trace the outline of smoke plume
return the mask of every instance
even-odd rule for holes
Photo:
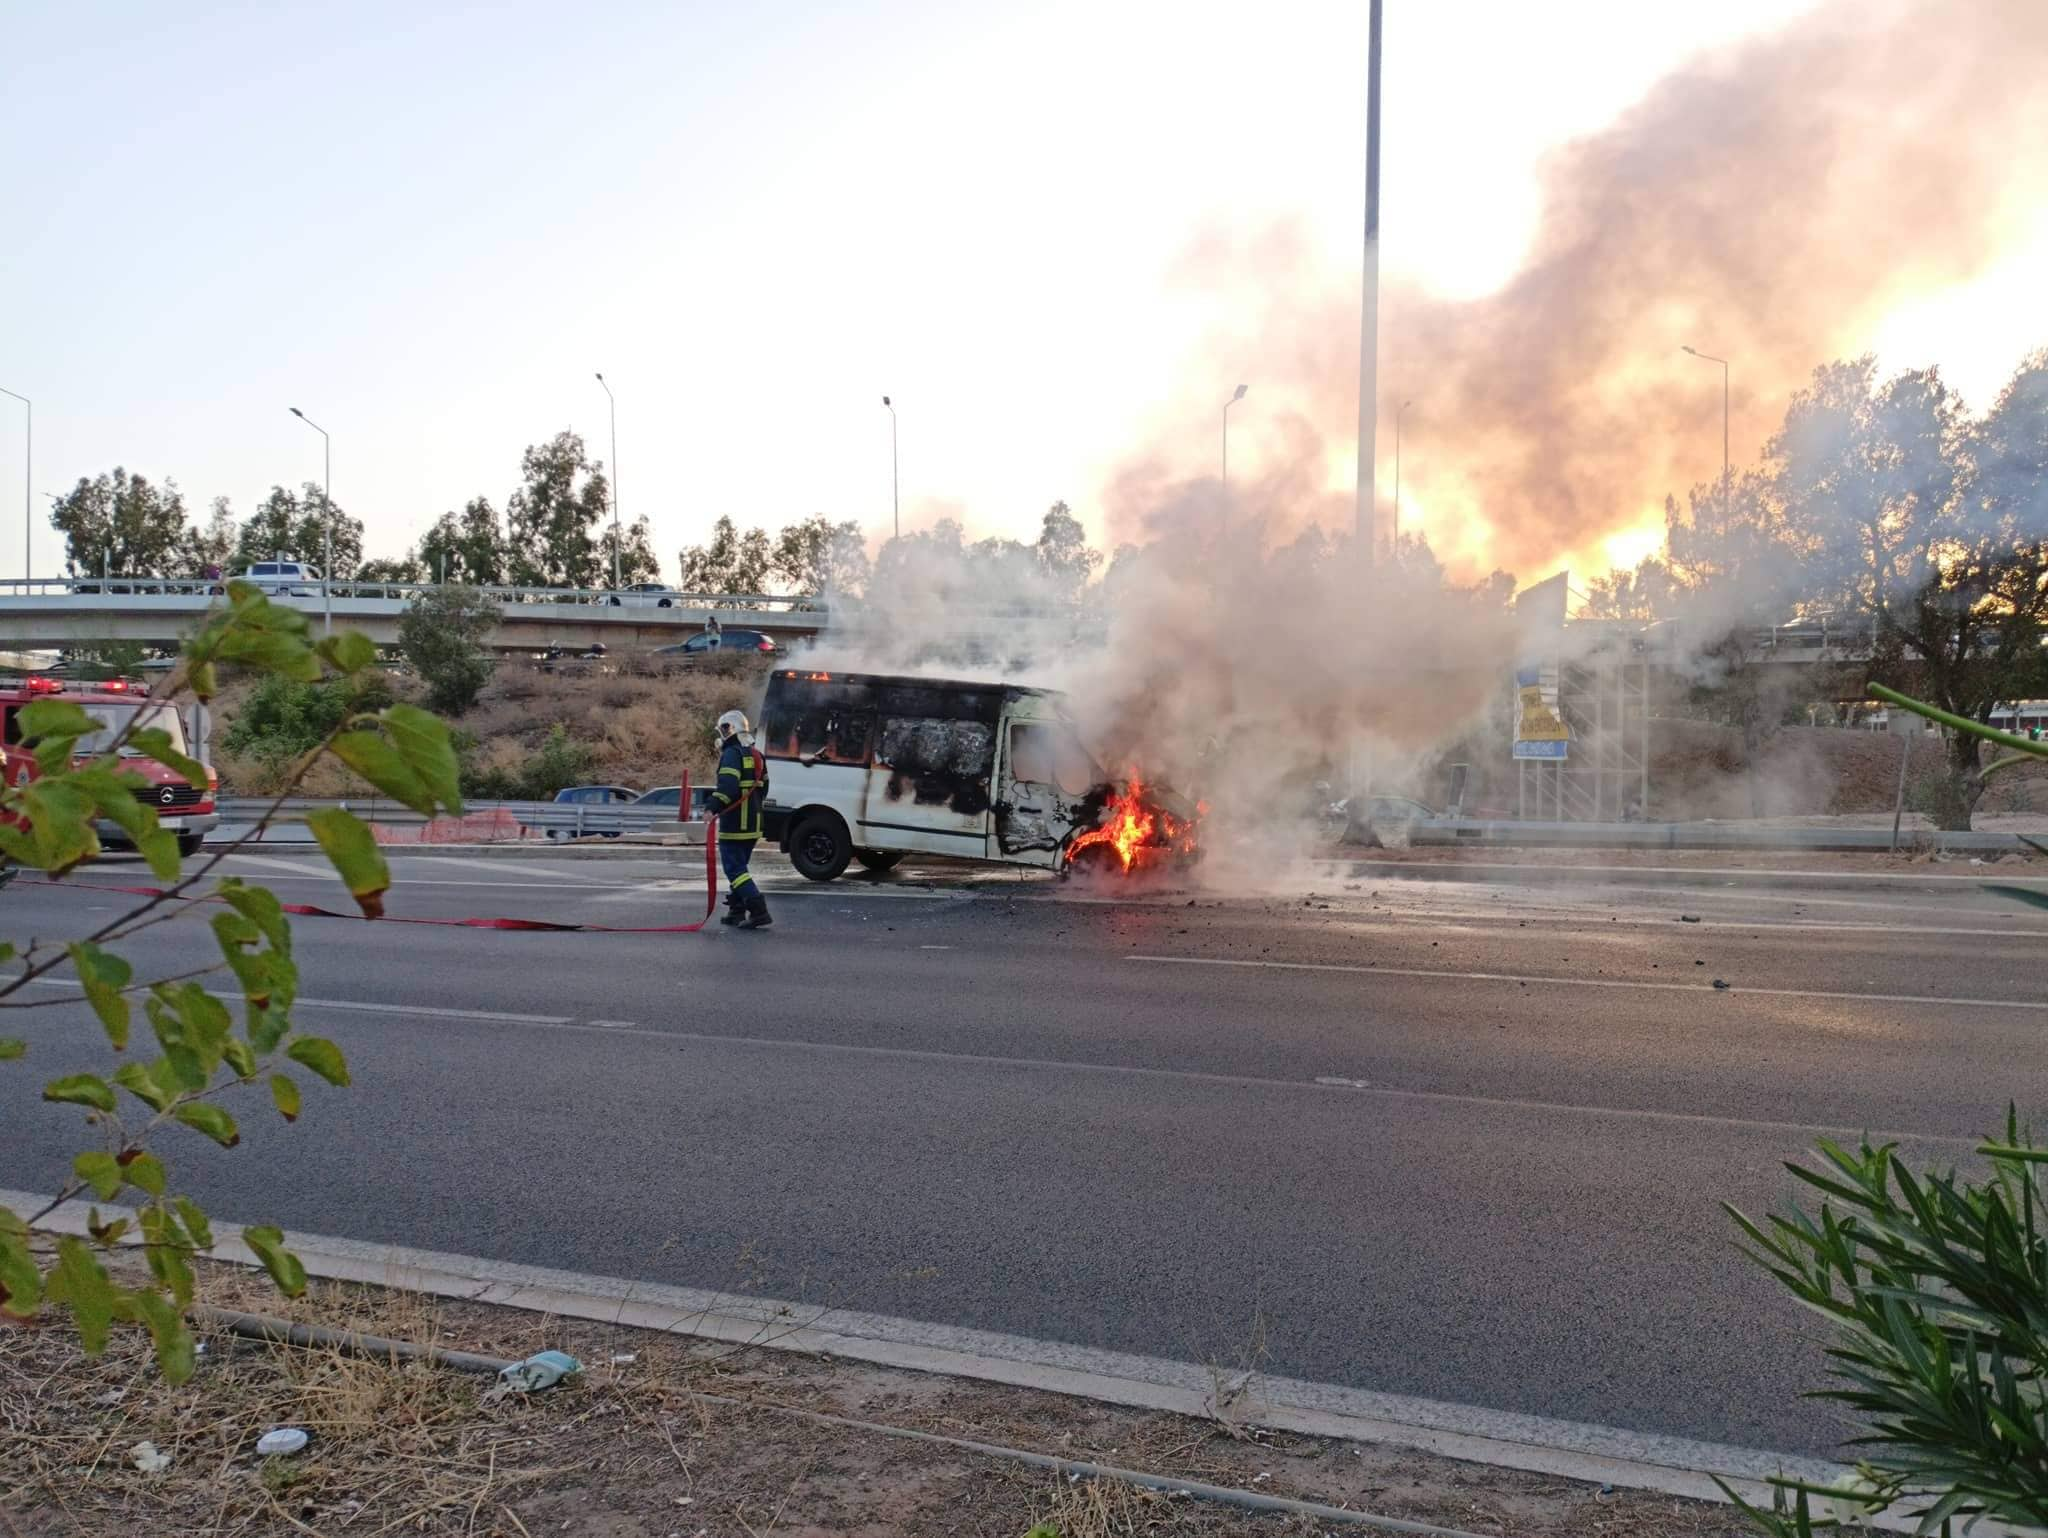
[[[1606,129],[1557,151],[1543,171],[1540,222],[1523,267],[1500,291],[1462,302],[1397,287],[1381,296],[1382,455],[1394,399],[1411,398],[1428,446],[1403,466],[1405,496],[1428,510],[1436,551],[1463,571],[1503,566],[1532,577],[1645,517],[1665,496],[1718,475],[1718,370],[1678,353],[1682,343],[1731,359],[1735,461],[1750,458],[1815,363],[1866,349],[1874,323],[1902,301],[1976,276],[1996,259],[2048,167],[2048,100],[2039,69],[2048,52],[2048,6],[2037,0],[1853,0],[1826,6],[1780,32],[1698,60],[1664,79]],[[1276,531],[1349,523],[1349,491],[1340,491],[1355,434],[1357,296],[1284,231],[1205,241],[1189,259],[1188,274],[1244,306],[1228,355],[1259,357],[1261,402],[1287,401],[1286,410],[1243,413],[1234,425],[1246,471],[1237,494]],[[1114,477],[1106,495],[1110,532],[1119,541],[1153,534],[1183,472],[1170,452],[1140,455]],[[1189,407],[1211,422],[1212,401]]]

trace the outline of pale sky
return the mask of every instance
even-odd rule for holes
[[[481,492],[502,509],[525,445],[572,427],[611,459],[601,369],[617,390],[620,508],[650,517],[665,567],[721,513],[771,526],[818,511],[888,532],[891,463],[885,391],[898,401],[905,528],[953,512],[978,533],[1028,534],[1049,502],[1064,497],[1091,525],[1104,476],[1170,421],[1212,316],[1171,275],[1201,231],[1299,221],[1333,272],[1355,271],[1362,200],[1365,5],[1309,1],[735,5],[143,4],[0,0],[0,385],[35,399],[35,570],[48,575],[62,557],[42,496],[117,465],[180,484],[195,515],[220,493],[245,517],[270,485],[319,478],[320,438],[286,413],[295,404],[333,433],[335,500],[366,522],[369,554],[396,555],[444,511]],[[1480,292],[1513,271],[1535,210],[1532,168],[1547,148],[1602,124],[1685,55],[1785,21],[1805,8],[1788,0],[1726,0],[1711,9],[1610,0],[1388,0],[1385,193],[1386,267],[1452,293]],[[22,571],[22,408],[0,397],[0,576]],[[1909,350],[1953,325],[1968,296],[1936,296],[1872,345]],[[2014,359],[1995,347],[1982,365],[1940,354],[1979,401]],[[1215,381],[1218,403],[1241,378],[1258,410],[1258,358],[1248,355]]]

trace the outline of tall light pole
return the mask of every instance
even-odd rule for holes
[[[324,614],[324,633],[332,634],[332,516],[331,493],[331,440],[326,430],[315,423],[294,405],[289,411],[323,436],[323,503],[322,507],[323,547],[322,583]]]
[[[894,536],[900,539],[900,483],[898,465],[896,412],[890,396],[885,394],[881,399],[891,416],[892,470],[892,513]]]
[[[1395,446],[1393,527],[1392,535],[1393,550],[1397,560],[1399,551],[1398,544],[1401,520],[1401,462],[1402,426],[1405,413],[1414,403],[1412,399],[1403,401],[1397,410]]]
[[[1355,535],[1367,565],[1374,559],[1374,477],[1376,454],[1377,360],[1379,229],[1382,0],[1370,0],[1369,21],[1367,118],[1367,170],[1363,262],[1357,488]]]
[[[1683,345],[1682,351],[1701,360],[1719,364],[1724,373],[1723,434],[1722,510],[1724,521],[1729,517],[1732,485],[1730,477],[1729,430],[1729,364],[1727,360],[1702,353],[1690,345]]]
[[[1248,386],[1241,383],[1223,407],[1222,416],[1222,436],[1221,483],[1227,494],[1228,482],[1228,436],[1229,410],[1231,406],[1242,400],[1247,392]]]
[[[24,595],[27,591],[27,581],[32,578],[31,540],[33,524],[32,501],[32,452],[33,446],[32,423],[32,403],[29,398],[13,391],[0,388],[0,393],[21,401],[27,410],[27,420],[24,479]]]
[[[598,372],[595,376],[607,395],[610,406],[611,476],[608,482],[608,498],[614,518],[613,587],[616,592],[620,585],[620,552],[622,541],[617,493],[616,402],[609,385],[602,373]]]

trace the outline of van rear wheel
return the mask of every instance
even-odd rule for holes
[[[854,858],[867,870],[879,873],[891,870],[903,859],[902,851],[881,851],[866,849],[854,850]]]
[[[821,882],[833,880],[843,873],[854,854],[849,833],[841,819],[828,812],[814,812],[802,818],[791,830],[789,838],[789,856],[796,870],[808,879]]]

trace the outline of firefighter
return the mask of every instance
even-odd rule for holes
[[[726,711],[715,724],[721,750],[713,801],[717,811],[718,854],[728,883],[727,911],[721,919],[722,925],[766,928],[772,921],[766,902],[748,867],[754,849],[761,836],[761,804],[767,795],[768,779],[765,758],[753,744],[751,728],[743,711]]]

